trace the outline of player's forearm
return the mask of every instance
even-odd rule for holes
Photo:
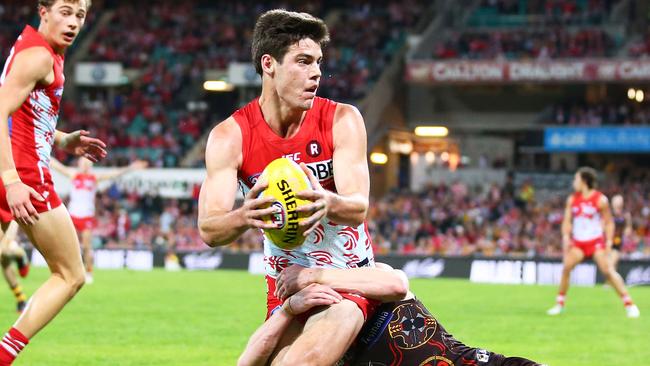
[[[357,293],[365,297],[385,302],[401,300],[407,295],[409,287],[407,277],[402,271],[373,268],[337,269],[323,268],[315,269],[314,276],[314,282],[331,287],[331,288],[340,292],[346,292]]]
[[[68,133],[59,130],[55,130],[54,139],[54,145],[60,148],[64,148],[66,143],[67,143],[67,139],[69,135]]]
[[[257,330],[251,337],[246,348],[240,357],[237,364],[239,366],[250,366],[265,365],[269,357],[273,354],[278,342],[282,337],[282,335],[291,322],[293,318],[282,309],[277,311],[261,326]]]
[[[241,236],[249,227],[239,211],[240,210],[235,210],[225,213],[218,213],[207,216],[204,218],[199,217],[199,221],[198,225],[201,238],[209,247],[214,247],[226,245],[231,243]]]
[[[116,169],[113,171],[103,174],[99,177],[99,180],[112,180],[117,178],[131,171],[131,167],[123,167],[125,168],[120,168]]]
[[[327,217],[338,224],[353,226],[359,226],[365,221],[369,204],[367,198],[360,194],[356,194],[348,196],[339,195],[332,192],[328,198],[328,209]]]

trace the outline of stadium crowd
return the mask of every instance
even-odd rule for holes
[[[567,125],[584,125],[589,126],[612,125],[645,125],[650,124],[650,108],[647,103],[625,102],[607,102],[589,103],[582,101],[572,101],[570,102],[560,103],[552,107],[552,110],[545,122],[552,124]]]
[[[493,15],[502,16],[506,16],[519,15],[524,16],[523,21],[527,23],[560,24],[564,25],[587,24],[600,24],[607,18],[613,6],[619,0],[482,0],[474,16],[474,22],[483,25],[490,25],[490,21],[482,18],[489,17]]]
[[[561,257],[560,225],[562,220],[566,192],[538,192],[528,181],[517,187],[509,180],[503,187],[494,184],[485,189],[470,187],[461,182],[431,186],[418,193],[396,190],[379,199],[372,201],[368,217],[368,223],[376,254],[431,255],[461,256],[480,255],[484,256]],[[192,199],[163,199],[153,193],[142,195],[121,191],[114,186],[98,196],[98,225],[95,231],[95,247],[108,248],[147,249],[165,251],[205,250],[209,248],[201,241],[196,228],[198,186]],[[650,257],[650,188],[641,183],[650,175],[629,176],[626,184],[607,183],[603,190],[609,196],[619,193],[624,195],[627,209],[633,216],[633,234],[623,239],[623,256],[630,258]],[[235,243],[222,249],[228,251],[261,251],[261,232],[250,230]]]
[[[520,59],[524,58],[541,59],[566,58],[601,57],[612,56],[615,51],[615,42],[604,30],[596,28],[584,29],[572,32],[562,27],[534,30],[524,29],[496,31],[489,31],[471,30],[453,34],[450,38],[434,47],[434,59],[470,59],[474,60],[497,59]]]

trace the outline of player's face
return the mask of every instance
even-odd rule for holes
[[[583,186],[583,182],[580,176],[580,174],[576,173],[574,176],[573,184],[573,188],[575,192],[581,191]]]
[[[291,46],[285,55],[282,62],[276,64],[275,78],[277,91],[280,98],[292,108],[299,108],[305,110],[311,109],[319,85],[321,74],[320,67],[323,55],[320,45],[311,39],[307,38],[297,42]]]
[[[86,0],[80,0],[75,2],[71,1],[58,0],[48,9],[41,7],[40,11],[41,21],[45,23],[47,27],[48,34],[50,38],[58,48],[66,48],[73,44],[85,21],[86,15]]]
[[[616,196],[612,198],[612,206],[613,210],[617,212],[621,212],[623,208],[624,201],[622,196]]]

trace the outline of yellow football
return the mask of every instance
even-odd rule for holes
[[[260,178],[266,178],[269,186],[262,192],[261,196],[268,196],[275,197],[275,202],[271,205],[279,208],[280,212],[264,217],[263,220],[268,223],[274,223],[279,227],[275,229],[268,229],[264,230],[266,237],[277,246],[283,249],[292,249],[301,245],[305,239],[303,232],[299,225],[303,219],[309,217],[309,213],[300,213],[295,210],[299,207],[312,202],[297,198],[295,193],[312,188],[307,176],[297,163],[287,158],[278,158],[270,163],[264,170]]]

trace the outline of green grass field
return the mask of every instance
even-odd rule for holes
[[[33,340],[15,364],[47,366],[152,365],[234,365],[249,336],[262,321],[265,309],[265,288],[262,277],[238,271],[192,272],[169,273],[157,270],[152,272],[112,271],[98,271],[95,284],[86,287],[52,323]],[[650,365],[650,288],[632,288],[631,293],[643,313],[640,319],[627,319],[620,301],[610,288],[572,288],[569,294],[567,311],[559,318],[545,316],[545,310],[552,305],[556,288],[540,286],[479,285],[460,280],[437,280],[413,280],[411,287],[446,328],[465,343],[509,355],[520,355],[555,366]],[[4,332],[15,319],[13,296],[7,289],[0,292],[0,325]],[[30,294],[47,276],[45,269],[35,269],[24,284]]]

